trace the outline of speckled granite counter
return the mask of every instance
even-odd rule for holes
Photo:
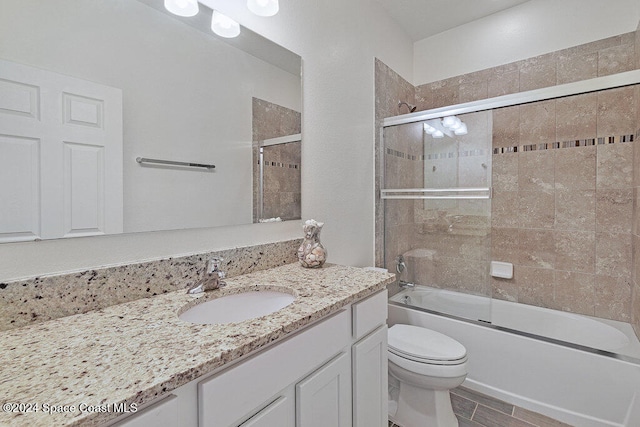
[[[255,288],[288,290],[297,296],[295,301],[284,309],[267,316],[229,325],[196,325],[179,320],[178,315],[186,306],[194,304],[194,298],[182,290],[0,333],[0,403],[39,404],[39,411],[24,414],[0,412],[0,426],[27,426],[98,425],[119,415],[115,413],[98,413],[80,412],[77,408],[80,404],[93,405],[135,403],[139,406],[219,367],[287,335],[349,304],[384,288],[394,280],[394,275],[338,265],[326,265],[320,269],[306,269],[295,263],[227,279],[228,286],[219,291],[208,292],[200,301]],[[76,405],[76,411],[72,413],[45,414],[42,404],[55,405]]]

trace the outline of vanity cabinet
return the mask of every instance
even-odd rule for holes
[[[324,427],[328,426],[341,427],[351,426],[351,409],[352,404],[351,395],[351,361],[348,353],[343,352],[332,360],[296,385],[296,414],[297,426],[312,427]]]
[[[114,425],[126,427],[257,427],[387,427],[387,325],[387,291],[385,290],[351,305],[303,329],[257,353],[243,358],[215,373],[195,380],[171,392],[172,400],[163,399]],[[154,412],[162,402],[173,402],[160,417]]]
[[[114,427],[145,427],[149,426],[162,427],[174,427],[179,425],[178,406],[178,400],[175,394],[170,394],[159,401],[128,417],[114,425]]]

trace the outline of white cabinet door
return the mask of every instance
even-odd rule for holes
[[[351,368],[350,357],[346,352],[341,354],[300,382],[296,386],[296,427],[351,427]]]
[[[386,427],[388,423],[388,403],[387,344],[387,326],[383,325],[375,331],[355,344],[352,348],[353,368],[353,427]]]
[[[116,424],[112,427],[179,427],[183,424],[179,423],[177,398],[173,394],[147,408],[141,410],[135,414]]]
[[[242,424],[240,427],[295,427],[295,417],[294,413],[295,409],[294,398],[287,396],[280,396],[280,397]]]
[[[123,151],[122,92],[118,89],[0,59],[0,242],[119,233],[123,228]]]

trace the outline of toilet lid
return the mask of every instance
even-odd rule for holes
[[[452,361],[462,359],[466,357],[466,350],[464,346],[455,340],[445,335],[435,331],[420,327],[411,325],[397,324],[388,329],[388,345],[390,350],[396,354],[415,360],[434,361]]]

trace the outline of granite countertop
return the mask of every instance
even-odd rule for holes
[[[36,404],[37,412],[6,412],[5,405],[0,413],[0,426],[57,426],[98,425],[116,417],[119,413],[79,411],[80,405],[135,404],[139,406],[295,331],[351,303],[382,289],[394,281],[394,275],[351,267],[327,264],[321,269],[305,269],[296,263],[226,279],[227,286],[219,290],[207,292],[197,302],[250,289],[281,290],[297,295],[294,302],[278,312],[259,318],[226,325],[199,325],[181,321],[177,315],[197,301],[182,290],[0,333],[0,404],[26,404],[18,409],[33,409]],[[45,413],[43,404],[59,410],[65,405],[75,405],[75,412]]]

